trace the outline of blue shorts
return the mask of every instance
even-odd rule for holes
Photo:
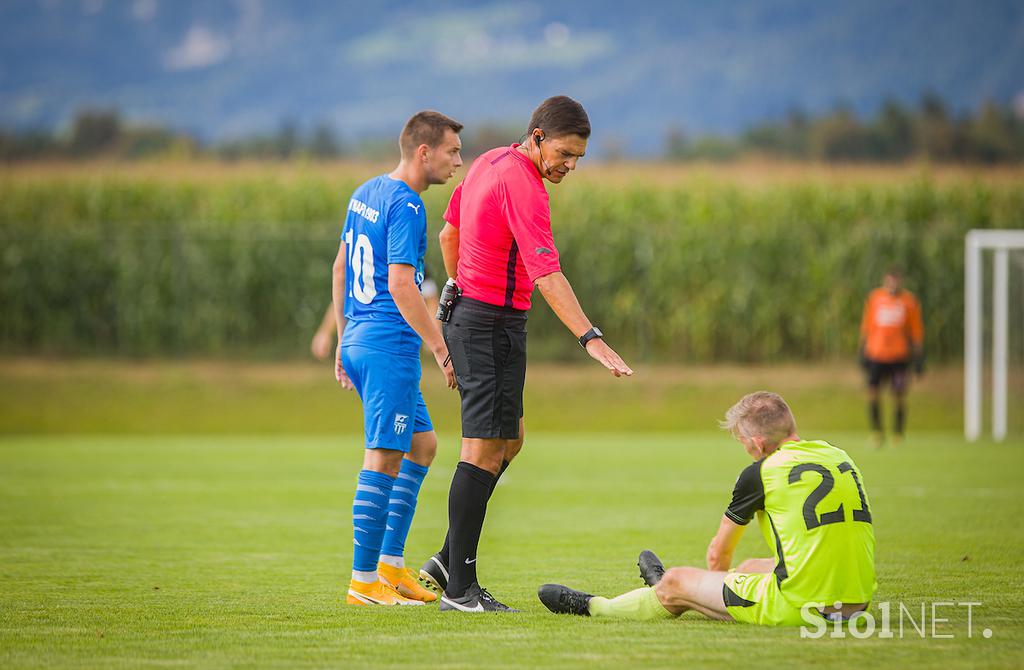
[[[364,413],[365,447],[369,449],[389,449],[409,453],[413,433],[432,431],[433,427],[426,405],[419,387],[422,371],[419,357],[401,356],[358,345],[342,346],[342,363],[363,403]]]

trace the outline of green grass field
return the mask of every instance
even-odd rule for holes
[[[362,411],[356,394],[341,391],[334,381],[331,363],[224,361],[164,361],[0,359],[0,434],[269,434],[354,434],[361,430]],[[684,432],[714,430],[725,409],[746,392],[767,388],[784,394],[806,430],[819,433],[862,429],[866,420],[861,371],[851,362],[765,366],[673,366],[635,365],[638,374],[627,380],[614,380],[601,367],[585,362],[577,366],[530,363],[525,395],[527,430],[549,433]],[[936,367],[914,381],[909,401],[910,428],[951,432],[962,430],[962,379],[960,367]],[[458,394],[445,388],[432,361],[426,361],[422,387],[435,424],[440,431],[459,424]],[[1024,397],[1024,374],[1011,374],[1011,403]],[[1010,432],[1024,435],[1024,415],[1010,411]]]
[[[450,615],[431,608],[372,610],[341,605],[350,562],[350,500],[359,463],[360,438],[285,434],[270,436],[8,435],[0,441],[0,667],[184,667],[719,667],[1019,667],[1024,661],[1024,626],[1020,619],[1020,597],[1024,589],[1024,503],[1018,478],[1024,464],[1024,443],[966,445],[956,433],[918,431],[902,450],[866,450],[863,433],[814,434],[847,449],[858,462],[871,498],[878,544],[879,601],[906,602],[920,624],[920,603],[975,601],[972,638],[968,638],[965,607],[941,607],[935,632],[953,639],[937,639],[920,637],[909,624],[895,639],[800,639],[798,629],[766,629],[705,621],[693,614],[649,625],[551,616],[534,597],[538,584],[558,580],[611,595],[641,585],[634,565],[639,549],[653,548],[669,563],[699,565],[746,455],[724,435],[716,432],[565,434],[537,431],[495,492],[482,545],[479,575],[484,585],[523,612],[513,615]],[[454,434],[445,433],[437,461],[425,483],[408,547],[409,560],[417,564],[436,549],[445,532],[446,491],[456,459]],[[767,553],[756,532],[747,533],[737,558]]]

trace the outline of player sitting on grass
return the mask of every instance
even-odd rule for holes
[[[460,124],[434,111],[419,112],[408,121],[400,136],[401,162],[393,172],[373,178],[359,187],[350,199],[338,255],[335,262],[332,291],[339,345],[336,356],[335,376],[344,389],[356,389],[364,406],[365,451],[353,505],[354,557],[347,602],[354,605],[418,605],[438,599],[404,566],[404,545],[416,507],[418,492],[436,452],[437,440],[419,385],[422,373],[419,352],[422,341],[431,351],[450,389],[455,387],[455,377],[440,330],[420,295],[427,241],[427,220],[420,194],[433,184],[444,184],[461,164]]]
[[[721,427],[728,429],[755,461],[739,474],[731,501],[707,552],[708,570],[690,567],[665,568],[651,551],[642,552],[639,563],[646,587],[609,599],[554,584],[541,585],[537,596],[551,612],[639,620],[670,618],[692,609],[712,619],[769,625],[800,625],[806,623],[800,610],[807,604],[819,603],[809,610],[829,619],[846,618],[866,609],[876,589],[872,519],[860,471],[845,452],[823,441],[804,441],[797,435],[794,417],[785,401],[777,393],[759,392],[746,395],[728,411]],[[747,523],[755,516],[774,557],[747,560],[735,571],[729,571],[733,554]]]

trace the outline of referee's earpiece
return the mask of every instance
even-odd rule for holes
[[[540,149],[544,137],[534,135],[535,143],[538,148],[540,160],[544,168],[545,174],[547,176],[549,176],[552,170],[548,165],[544,158],[543,153]]]

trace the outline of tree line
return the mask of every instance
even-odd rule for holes
[[[987,101],[968,113],[954,114],[936,94],[925,94],[917,105],[906,105],[894,100],[885,101],[872,117],[859,118],[848,105],[840,104],[827,113],[811,116],[799,110],[792,111],[783,119],[754,125],[735,137],[707,135],[690,138],[678,128],[669,132],[666,142],[666,156],[676,160],[728,160],[748,155],[762,155],[779,158],[833,162],[899,162],[924,159],[936,162],[978,163],[993,164],[1020,162],[1024,157],[1024,101],[1018,100],[1016,105]]]
[[[125,120],[118,110],[110,108],[85,108],[76,113],[66,131],[39,129],[16,131],[0,130],[0,161],[107,158],[122,159],[215,157],[227,160],[252,158],[286,160],[301,157],[316,159],[334,159],[345,155],[348,149],[330,124],[321,123],[304,132],[294,121],[284,121],[275,131],[212,143],[205,142],[192,133],[153,123],[135,123]]]
[[[320,122],[308,127],[286,118],[275,130],[212,142],[203,140],[193,133],[157,124],[132,122],[125,119],[118,110],[111,108],[85,108],[75,114],[68,128],[64,130],[33,129],[25,130],[0,130],[0,163],[34,160],[120,159],[125,160],[163,158],[214,158],[227,161],[251,159],[262,160],[333,160],[349,157],[373,160],[394,158],[398,151],[397,142],[393,137],[365,137],[354,143],[347,142],[329,122]],[[523,132],[508,124],[485,123],[462,133],[464,154],[474,156],[496,146],[510,142],[509,137],[517,137]]]
[[[989,101],[966,113],[953,113],[939,96],[926,93],[916,106],[888,100],[873,115],[864,119],[843,103],[817,117],[795,109],[781,119],[757,124],[736,135],[689,135],[676,126],[667,133],[662,154],[667,160],[730,160],[750,156],[830,162],[901,162],[924,159],[936,162],[1004,164],[1024,161],[1024,101],[1014,105]],[[307,128],[287,119],[274,130],[221,141],[205,141],[191,133],[156,124],[129,122],[115,109],[89,108],[78,111],[67,130],[0,130],[0,162],[100,158],[127,159],[212,157],[228,161],[246,159],[271,160],[332,160],[351,156],[366,159],[391,159],[397,151],[393,138],[365,138],[355,144],[345,141],[331,124],[323,121]],[[464,155],[473,156],[518,137],[522,131],[513,125],[490,123],[463,132]],[[618,157],[620,152],[612,150],[609,157]]]

